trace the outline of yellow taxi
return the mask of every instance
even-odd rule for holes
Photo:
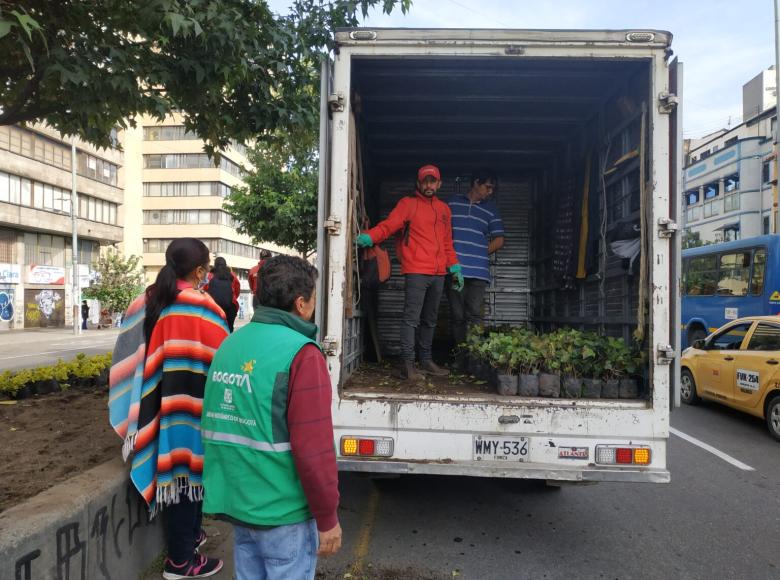
[[[706,338],[697,340],[683,352],[681,363],[681,380],[680,387],[682,401],[688,404],[695,404],[701,399],[711,400],[764,419],[771,435],[780,441],[780,353],[780,316],[756,316],[740,318],[727,323]]]

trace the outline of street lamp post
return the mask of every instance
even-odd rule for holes
[[[77,222],[76,209],[78,205],[76,169],[76,148],[75,137],[71,144],[71,175],[72,179],[71,206],[72,246],[72,290],[73,312],[73,335],[79,335],[81,328],[79,312],[79,303],[80,295],[78,265],[78,249]]]

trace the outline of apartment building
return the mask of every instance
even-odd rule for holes
[[[147,281],[152,282],[165,262],[164,251],[174,238],[193,237],[201,239],[211,250],[213,258],[223,256],[241,281],[242,288],[240,316],[249,314],[251,307],[247,277],[249,269],[258,262],[261,248],[253,244],[249,237],[238,233],[234,221],[223,209],[224,200],[234,187],[241,184],[245,169],[250,167],[244,146],[235,142],[223,153],[218,165],[203,152],[203,143],[196,135],[185,130],[183,119],[180,115],[174,115],[161,122],[145,116],[137,120],[137,127],[125,130],[120,137],[125,153],[124,253],[142,255]],[[276,253],[286,250],[268,243],[264,247]]]
[[[778,232],[776,161],[774,143],[777,119],[774,69],[763,72],[743,86],[743,122],[736,127],[720,130],[704,138],[687,142],[688,149],[683,174],[684,200],[683,226],[689,240],[691,236],[705,243],[730,241]]]
[[[102,247],[122,242],[122,154],[116,150],[99,150],[76,139],[76,157],[72,159],[71,140],[42,124],[28,126],[0,126],[0,330],[69,326],[73,324],[73,302],[80,298],[72,295],[72,225],[71,218],[72,162],[76,164],[78,201],[75,208],[77,215],[78,250],[77,256],[79,285],[85,288],[94,274],[89,267],[97,258]]]

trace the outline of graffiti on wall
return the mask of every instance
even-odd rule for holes
[[[53,562],[57,580],[86,580],[91,577],[109,580],[128,576],[123,571],[128,564],[122,560],[131,557],[140,536],[145,532],[141,529],[154,525],[149,520],[145,504],[132,486],[127,484],[123,498],[117,494],[113,495],[110,504],[100,506],[86,528],[81,528],[79,520],[63,523],[49,540],[20,555],[14,561],[15,580],[31,580],[44,577]]]
[[[37,290],[35,289],[29,289],[25,291],[25,327],[63,327],[65,323],[65,295],[64,290],[50,289]]]
[[[0,290],[0,322],[12,322],[14,318],[14,292],[11,290]]]

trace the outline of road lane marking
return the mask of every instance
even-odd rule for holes
[[[747,471],[755,471],[754,468],[717,449],[704,442],[678,430],[670,427],[670,432],[675,435],[697,446],[742,470]]]
[[[376,486],[372,485],[358,539],[354,551],[354,561],[350,571],[354,578],[362,576],[365,560],[368,553],[379,501],[379,493]]]

